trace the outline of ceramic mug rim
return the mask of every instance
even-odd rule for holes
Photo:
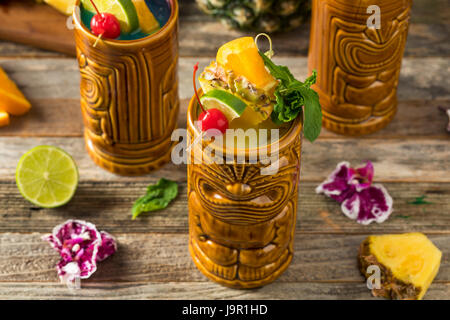
[[[171,30],[175,27],[178,22],[179,10],[178,0],[165,0],[170,3],[171,9],[171,13],[169,18],[165,25],[156,32],[145,37],[131,40],[102,39],[102,41],[110,45],[121,47],[125,47],[138,44],[148,44],[159,41],[163,37],[164,37],[167,30]],[[72,15],[75,25],[75,29],[78,29],[86,37],[95,42],[97,38],[81,21],[81,16],[76,13],[81,11],[74,10]],[[81,0],[76,0],[74,7],[79,7]]]
[[[277,147],[273,147],[274,143],[267,144],[263,146],[259,146],[254,148],[234,148],[234,155],[237,156],[245,154],[247,157],[251,154],[257,153],[263,149],[269,149],[273,151],[280,151],[284,149],[294,142],[302,133],[302,122],[303,122],[301,117],[297,117],[296,119],[292,121],[290,127],[286,133],[277,141]],[[189,103],[187,114],[187,125],[188,129],[193,130],[194,136],[198,136],[200,133],[199,129],[195,125],[195,121],[194,116],[196,113],[194,109],[197,107],[197,100],[194,94]],[[226,154],[227,147],[223,145],[222,150],[222,154]],[[216,150],[218,146],[214,146],[214,142],[208,145]],[[203,93],[202,89],[198,90],[199,98]]]

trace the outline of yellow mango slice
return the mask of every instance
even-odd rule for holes
[[[70,15],[73,13],[73,9],[75,5],[76,1],[77,0],[44,0],[44,2],[45,2],[56,9],[62,13],[66,15]]]
[[[4,111],[10,114],[15,115],[22,115],[29,111],[31,107],[30,103],[21,92],[13,81],[9,79],[9,78],[2,68],[0,66],[0,111]]]
[[[260,55],[257,47],[252,37],[240,37],[225,44],[218,49],[216,60],[225,70],[231,70],[238,76],[242,76],[244,77],[258,88],[268,91],[274,88],[277,84],[276,79],[269,73],[265,67],[264,62]]]
[[[151,34],[160,28],[160,25],[147,5],[145,0],[132,0],[133,3],[136,9],[137,14],[138,16],[140,28],[142,32],[146,33]]]
[[[0,111],[0,127],[1,127],[9,125],[10,121],[9,115],[8,113],[4,111]]]
[[[381,272],[381,288],[372,290],[373,296],[383,296],[387,298],[398,299],[422,299],[436,275],[439,269],[442,253],[423,233],[407,233],[405,234],[370,236],[361,244],[359,255],[359,259],[361,271],[366,277],[370,276],[367,272],[367,268],[371,265],[379,265]]]

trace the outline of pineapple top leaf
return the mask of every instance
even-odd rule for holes
[[[295,119],[303,110],[304,122],[304,134],[307,139],[312,142],[319,136],[322,124],[322,113],[318,95],[314,90],[310,88],[316,81],[317,74],[314,70],[312,75],[303,82],[297,80],[286,66],[276,65],[264,53],[260,53],[265,65],[273,77],[280,81],[280,83],[275,92],[276,102],[271,117],[275,123],[289,122]]]

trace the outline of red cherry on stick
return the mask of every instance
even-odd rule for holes
[[[193,80],[193,84],[197,100],[202,110],[199,116],[198,120],[200,123],[200,130],[205,131],[212,129],[218,130],[223,134],[225,134],[227,129],[229,128],[229,124],[228,120],[224,114],[218,109],[214,108],[206,110],[203,106],[198,95],[195,78],[196,73],[198,69],[198,62],[194,67]]]
[[[93,0],[90,0],[95,9],[97,13],[91,20],[91,30],[95,35],[100,36],[100,35],[106,38],[114,39],[120,36],[121,31],[120,28],[120,24],[117,18],[113,14],[107,13],[100,13],[97,8]]]
[[[228,120],[222,112],[218,109],[212,108],[202,112],[199,116],[200,128],[202,131],[206,131],[210,129],[215,129],[219,130],[224,135],[229,127]]]

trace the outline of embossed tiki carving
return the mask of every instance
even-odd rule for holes
[[[408,31],[408,25],[412,0],[365,0],[361,1],[341,0],[313,0],[310,45],[308,60],[309,72],[315,68],[318,72],[318,79],[314,88],[319,94],[323,112],[323,125],[328,129],[338,133],[352,135],[368,134],[383,128],[391,121],[395,114],[397,106],[397,99],[396,94],[402,58]],[[367,20],[371,14],[366,12],[369,5],[376,5],[380,7],[381,21],[381,29],[368,28]]]
[[[79,14],[74,13],[76,47],[81,77],[80,91],[81,95],[81,106],[85,128],[85,141],[90,156],[98,165],[112,172],[123,175],[135,175],[144,174],[159,167],[170,160],[170,154],[173,143],[170,138],[173,130],[176,129],[179,107],[177,66],[178,68],[178,5],[176,0],[171,0],[172,12],[167,24],[155,34],[141,39],[129,41],[119,41],[113,40],[99,41],[94,48],[97,37],[91,34],[80,21]]]
[[[275,280],[289,265],[293,256],[293,240],[295,231],[300,167],[301,139],[301,120],[297,119],[287,133],[280,138],[278,150],[279,154],[279,169],[275,175],[263,175],[261,171],[268,164],[262,164],[259,159],[256,163],[234,164],[222,163],[202,164],[194,162],[195,151],[191,152],[191,162],[188,166],[189,246],[192,259],[201,272],[209,278],[225,286],[236,288],[251,288],[263,286]],[[197,117],[197,103],[192,99],[188,111],[188,131],[192,142],[200,133],[193,123]],[[241,149],[247,160],[249,156],[249,150]],[[192,147],[204,149],[207,144],[203,143]]]

